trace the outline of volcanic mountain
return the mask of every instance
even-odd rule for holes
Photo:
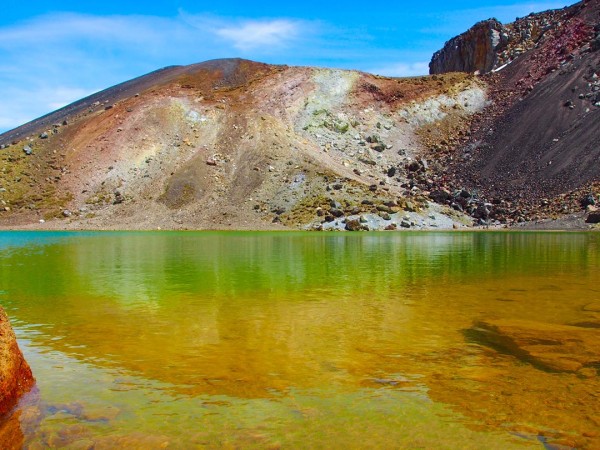
[[[189,66],[168,67],[102,91],[0,136],[0,226],[9,227],[84,229],[258,229],[281,228],[363,230],[367,229],[436,228],[514,223],[581,210],[581,198],[588,198],[584,206],[593,207],[599,177],[600,85],[599,0],[593,0],[561,10],[532,15],[505,26],[494,20],[483,22],[447,44],[431,61],[432,76],[412,78],[387,78],[354,71],[268,65],[240,59],[216,60]]]

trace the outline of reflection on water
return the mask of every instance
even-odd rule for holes
[[[506,233],[322,234],[288,233],[159,233],[0,233],[0,301],[9,314],[40,389],[25,399],[18,413],[26,445],[143,448],[206,446],[278,447],[291,446],[328,447],[332,442],[349,447],[499,448],[543,448],[545,440],[582,447],[600,444],[600,417],[597,412],[599,377],[582,379],[575,374],[547,373],[466,338],[465,331],[480,318],[516,318],[562,324],[589,318],[581,306],[600,299],[598,234]]]

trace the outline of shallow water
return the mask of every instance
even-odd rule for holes
[[[600,377],[582,378],[576,374],[550,373],[470,339],[468,331],[476,320],[487,318],[515,318],[561,324],[590,318],[582,306],[600,300],[600,235],[591,233],[399,233],[371,234],[158,232],[60,233],[0,232],[0,302],[9,314],[23,351],[37,379],[37,388],[22,401],[3,435],[16,448],[280,448],[544,448],[554,444],[592,448],[600,444]]]

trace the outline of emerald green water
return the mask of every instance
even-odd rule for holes
[[[10,317],[21,347],[38,382],[35,390],[24,398],[6,427],[15,427],[5,448],[369,448],[544,448],[545,441],[591,449],[600,437],[599,377],[583,378],[575,374],[548,373],[468,339],[466,331],[481,318],[514,318],[561,324],[590,318],[583,305],[600,301],[600,235],[592,233],[394,233],[364,234],[167,232],[56,233],[0,232],[0,302]]]

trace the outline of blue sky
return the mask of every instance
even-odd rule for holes
[[[312,1],[209,1],[168,0],[164,1],[80,1],[63,0],[54,2],[3,0],[0,22],[0,132],[10,129],[99,90],[168,65],[189,64],[222,57],[241,57],[269,63],[355,69],[391,76],[407,76],[425,74],[432,54],[450,38],[464,31],[479,20],[494,17],[506,23],[535,11],[563,7],[571,2],[561,1],[524,2],[505,0],[401,2]]]

